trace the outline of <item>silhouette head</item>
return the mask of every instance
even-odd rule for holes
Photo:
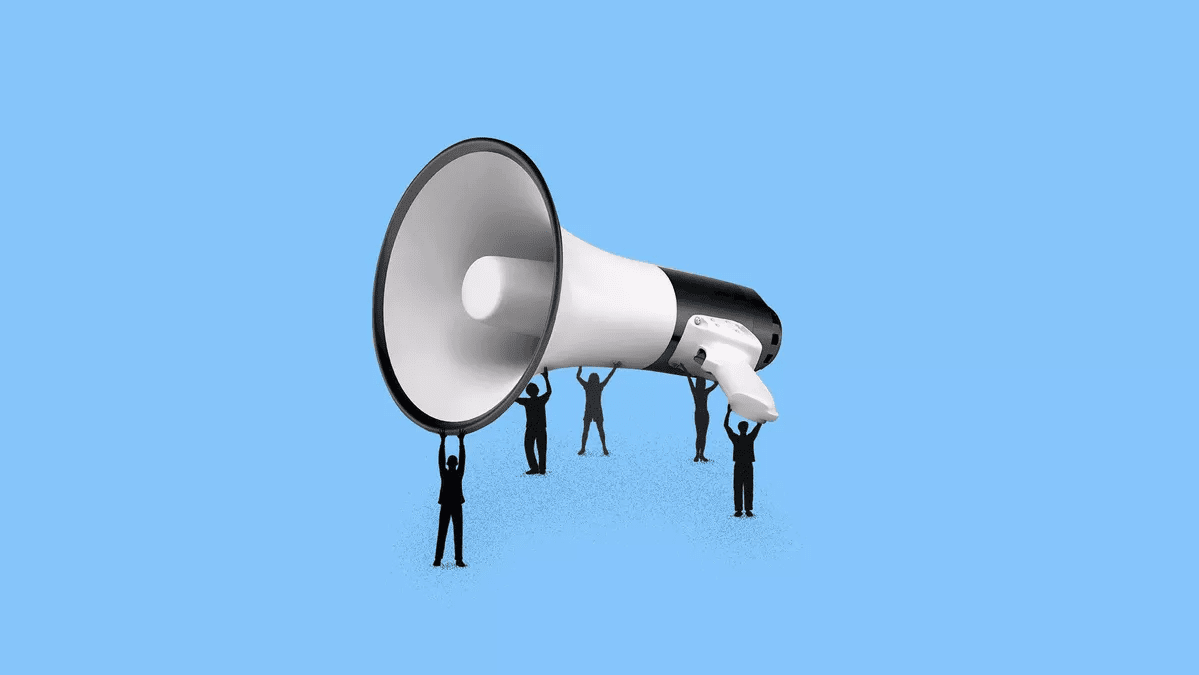
[[[707,382],[705,378],[701,377],[697,377],[696,382],[697,386],[701,387],[705,386]]]
[[[597,373],[591,373],[588,379],[588,382],[592,384],[599,382],[599,378]]]
[[[536,384],[530,383],[526,389],[526,393],[530,396],[535,396],[539,393],[539,389]]]
[[[454,470],[458,464],[458,460],[457,456],[451,455],[446,460],[447,465],[450,470]]]
[[[741,434],[746,434],[748,427],[748,423],[744,421],[738,422],[738,428]]]

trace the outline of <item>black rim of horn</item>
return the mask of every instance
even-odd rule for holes
[[[561,292],[562,272],[562,241],[561,228],[553,201],[545,179],[530,158],[514,145],[493,138],[472,138],[452,145],[437,155],[418,173],[404,193],[391,218],[380,253],[375,275],[373,295],[373,341],[380,368],[393,399],[408,418],[426,430],[451,434],[473,432],[490,424],[508,408],[536,373],[554,326]],[[544,333],[523,376],[503,400],[486,413],[464,422],[449,422],[432,417],[421,410],[411,401],[396,377],[387,348],[383,317],[384,288],[395,239],[410,207],[429,180],[452,161],[476,152],[491,152],[507,157],[519,165],[537,184],[549,215],[555,241],[555,278],[550,310]]]

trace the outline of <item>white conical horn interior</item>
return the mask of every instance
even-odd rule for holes
[[[557,240],[549,210],[535,180],[517,162],[495,152],[471,152],[449,162],[430,178],[411,204],[397,232],[387,268],[383,301],[383,321],[388,355],[396,378],[413,404],[428,415],[451,424],[470,420],[489,412],[520,384],[535,355],[549,315],[553,286],[552,273],[548,287],[538,293],[540,307],[530,309],[531,299],[521,304],[526,310],[517,319],[526,329],[519,331],[473,319],[463,305],[463,282],[475,261],[493,256],[556,265]]]

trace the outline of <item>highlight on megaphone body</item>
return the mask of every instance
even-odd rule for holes
[[[734,412],[758,423],[778,419],[773,397],[757,373],[777,359],[783,331],[778,316],[753,289],[622,257],[590,245],[561,228],[548,185],[533,162],[515,146],[495,139],[475,138],[452,145],[429,162],[409,185],[390,220],[379,257],[374,286],[373,333],[377,357],[389,391],[402,412],[419,426],[434,432],[469,433],[489,425],[513,403],[538,372],[566,368],[621,366],[714,381],[724,391]]]

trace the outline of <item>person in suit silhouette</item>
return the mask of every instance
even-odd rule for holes
[[[706,444],[706,437],[710,419],[708,411],[708,394],[717,387],[716,381],[709,387],[705,386],[708,381],[702,377],[693,379],[690,375],[686,376],[695,402],[696,452],[694,462],[706,462],[710,461],[704,455]]]
[[[738,423],[739,434],[735,434],[729,424],[729,417],[732,411],[730,403],[724,419],[724,426],[729,437],[733,444],[733,452],[734,470],[733,481],[735,512],[734,517],[742,517],[742,499],[744,491],[744,502],[746,515],[752,518],[753,494],[753,482],[754,442],[761,427],[761,422],[757,423],[752,432],[747,433],[748,423],[744,421]]]
[[[458,431],[459,448],[458,457],[450,456],[447,461],[445,454],[445,443],[446,435],[443,429],[440,435],[441,439],[438,458],[438,463],[441,480],[441,486],[438,503],[441,505],[436,550],[433,566],[441,566],[449,522],[453,520],[456,566],[466,567],[463,558],[463,546],[462,505],[464,501],[462,489],[462,479],[465,467],[464,431]]]
[[[596,424],[605,456],[609,455],[606,445],[606,441],[603,423],[603,413],[601,405],[601,399],[602,391],[621,364],[618,360],[613,366],[611,371],[601,383],[597,373],[591,373],[587,381],[582,380],[582,367],[580,366],[576,374],[576,378],[585,391],[586,397],[581,444],[581,448],[577,455],[584,455],[589,428],[592,421]]]
[[[530,468],[526,475],[546,474],[546,465],[547,425],[545,407],[552,393],[552,389],[548,376],[548,368],[542,370],[546,386],[546,394],[538,396],[539,388],[531,382],[526,389],[529,398],[517,398],[515,402],[524,407],[526,414],[526,429],[524,442],[527,462]],[[540,459],[534,452],[535,443],[540,452]]]

